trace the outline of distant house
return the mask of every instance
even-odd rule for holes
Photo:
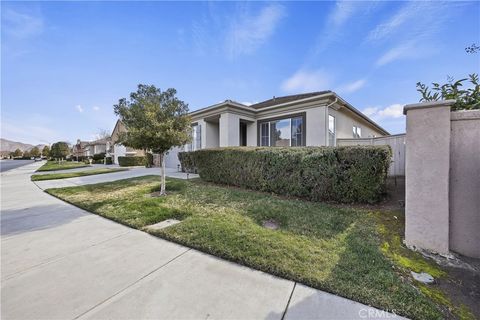
[[[75,159],[75,157],[92,157],[96,154],[107,153],[109,146],[110,142],[110,138],[103,138],[93,141],[85,141],[77,140],[77,142],[72,148],[72,155]]]
[[[144,156],[145,152],[142,150],[132,148],[124,146],[119,142],[119,137],[120,133],[128,131],[125,126],[119,119],[117,121],[111,135],[110,141],[111,145],[109,151],[112,157],[113,163],[118,164],[118,157],[123,156]]]

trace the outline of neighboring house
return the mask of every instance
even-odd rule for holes
[[[72,149],[72,153],[73,157],[92,157],[94,154],[107,153],[109,142],[109,138],[104,138],[93,141],[85,141],[77,140],[77,142]]]
[[[111,139],[110,154],[112,155],[112,159],[113,163],[118,164],[118,157],[123,156],[144,156],[145,154],[144,150],[135,149],[128,147],[124,146],[118,142],[120,133],[127,132],[125,125],[118,119],[111,135]]]
[[[184,147],[186,151],[208,148],[235,146],[335,146],[338,138],[357,138],[376,137],[389,135],[388,132],[332,91],[322,91],[281,97],[277,97],[258,103],[249,106],[230,100],[191,112],[192,122],[192,143]]]

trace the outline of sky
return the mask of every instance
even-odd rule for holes
[[[171,87],[176,88],[178,97],[188,103],[191,111],[229,99],[248,104],[284,95],[331,89],[393,134],[405,132],[405,118],[402,113],[403,105],[420,101],[415,83],[445,82],[449,76],[459,79],[480,70],[480,54],[467,54],[464,48],[474,43],[480,44],[480,2],[437,1],[425,2],[390,1],[246,2],[66,2],[15,2],[1,1],[1,136],[6,139],[35,144],[94,139],[102,130],[112,131],[116,120],[112,106],[136,89],[138,84],[152,84],[164,90]]]

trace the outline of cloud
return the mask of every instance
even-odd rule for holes
[[[96,106],[94,106],[93,105],[92,110],[96,112],[100,110],[100,107]]]
[[[284,5],[272,4],[263,8],[258,15],[243,14],[239,15],[234,19],[229,28],[226,35],[226,50],[229,57],[234,57],[245,54],[250,54],[254,52],[271,37],[281,21],[286,15],[286,11]]]
[[[327,21],[335,27],[339,27],[343,25],[355,12],[358,7],[356,5],[354,1],[338,1],[335,3],[335,7],[334,9],[330,14],[327,19]]]
[[[324,90],[330,86],[331,80],[329,76],[325,71],[321,70],[299,70],[283,82],[281,86],[282,90],[286,92],[306,92],[313,91]]]
[[[340,86],[337,90],[338,92],[343,93],[352,93],[357,91],[363,87],[364,87],[367,81],[366,79],[360,79],[353,82],[345,84],[346,85]]]
[[[83,113],[84,112],[84,108],[80,105],[76,105],[75,108],[76,108],[78,112]]]
[[[376,62],[377,67],[402,59],[409,58],[420,58],[429,56],[437,52],[436,48],[436,44],[440,34],[444,28],[448,27],[450,19],[458,12],[457,8],[461,7],[465,4],[459,3],[454,3],[426,1],[419,1],[415,2],[407,2],[394,14],[387,20],[379,24],[373,29],[369,33],[366,38],[366,42],[386,42],[394,44],[379,57]]]
[[[368,107],[361,111],[364,113],[364,114],[376,121],[377,121],[385,119],[395,119],[402,118],[403,116],[403,110],[404,104],[393,104],[384,108],[374,107]]]
[[[417,18],[425,13],[424,9],[428,11],[429,7],[421,8],[430,5],[429,3],[425,3],[412,1],[407,3],[396,13],[386,21],[377,25],[373,30],[372,29],[367,37],[367,41],[375,41],[383,39],[391,35],[400,29],[404,25],[408,22]]]
[[[44,29],[44,24],[43,19],[39,16],[35,16],[24,13],[17,12],[11,9],[7,9],[2,16],[2,23],[5,33],[10,36],[20,39],[24,39],[42,33]]]

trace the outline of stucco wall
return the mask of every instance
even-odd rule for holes
[[[345,108],[341,108],[338,110],[330,109],[328,113],[336,118],[336,139],[342,139],[353,138],[353,126],[361,127],[362,138],[367,138],[383,136],[381,132],[377,130],[365,120]]]
[[[439,105],[434,108],[428,107],[426,103],[413,106],[407,111],[406,148],[406,214],[405,237],[407,244],[429,249],[441,253],[449,253],[449,208],[448,204],[449,166],[450,152],[449,148],[450,136],[450,107],[446,105]]]
[[[470,111],[450,112],[450,105],[455,101],[442,101],[411,105],[404,107],[407,114],[406,152],[406,225],[405,236],[407,244],[442,253],[447,253],[451,250],[467,256],[480,258],[480,111]]]
[[[219,125],[219,143],[220,147],[235,146],[239,146],[240,140],[239,142],[240,119],[239,115],[229,112],[220,114]]]
[[[450,175],[450,246],[451,250],[470,256],[480,257],[480,111],[460,111],[451,113],[451,136]]]

